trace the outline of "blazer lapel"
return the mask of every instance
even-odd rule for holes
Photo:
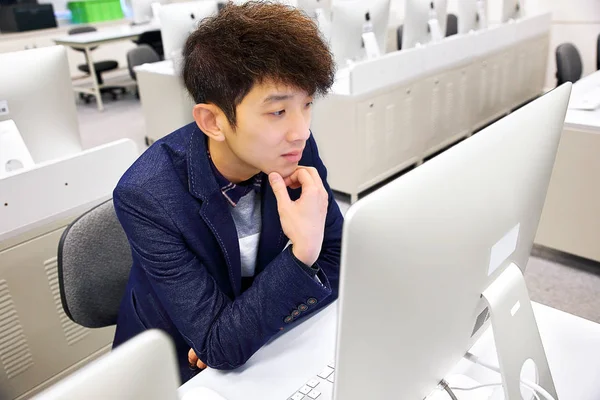
[[[241,292],[241,263],[237,231],[226,201],[222,194],[212,171],[208,157],[204,133],[202,133],[195,123],[189,125],[191,132],[187,158],[188,164],[188,182],[190,193],[195,197],[201,200],[199,215],[209,227],[218,242],[225,259],[230,283],[234,296],[238,296]]]

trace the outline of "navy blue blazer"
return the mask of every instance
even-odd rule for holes
[[[159,140],[146,150],[122,177],[113,193],[114,206],[131,246],[133,262],[128,283],[120,306],[114,347],[147,329],[157,328],[166,332],[174,339],[183,383],[198,373],[188,366],[187,356],[190,346],[209,367],[220,369],[232,369],[242,365],[275,334],[293,322],[328,304],[337,298],[343,218],[326,181],[326,170],[319,157],[316,144],[312,135],[307,142],[299,165],[316,167],[329,194],[329,205],[322,248],[317,263],[320,268],[319,283],[295,262],[281,227],[275,197],[266,177],[261,188],[262,227],[256,266],[256,277],[251,287],[241,292],[241,265],[237,232],[227,204],[209,164],[205,135],[193,122]],[[289,190],[292,200],[299,198],[301,189]]]

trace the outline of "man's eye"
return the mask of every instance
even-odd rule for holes
[[[285,112],[285,110],[282,110],[278,111],[271,113],[272,115],[277,116],[282,116]]]
[[[313,104],[312,100],[311,102],[306,103],[306,108],[308,108],[312,106]]]

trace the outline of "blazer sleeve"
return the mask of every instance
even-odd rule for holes
[[[152,287],[173,323],[201,360],[211,367],[217,369],[233,369],[242,365],[276,333],[301,316],[306,315],[332,301],[337,294],[341,229],[341,216],[329,189],[330,197],[329,209],[333,215],[328,215],[323,246],[318,262],[320,269],[318,276],[321,283],[317,282],[294,261],[290,247],[281,253],[256,277],[252,286],[234,300],[225,295],[200,261],[186,246],[185,241],[164,206],[145,188],[135,184],[119,184],[112,195],[117,215],[129,240],[133,254],[145,272]],[[325,177],[325,170],[319,160],[318,172]]]

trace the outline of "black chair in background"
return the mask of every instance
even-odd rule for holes
[[[102,73],[118,69],[118,62],[114,60],[107,60],[105,61],[99,61],[93,63],[96,74],[97,81],[100,86],[104,83]],[[115,101],[119,94],[123,94],[127,91],[124,87],[116,86],[112,86],[106,87],[100,89],[101,94],[110,93]],[[93,32],[98,30],[94,27],[90,26],[74,27],[67,32],[71,35]],[[86,63],[78,65],[78,69],[83,72],[90,74],[90,68],[88,64],[87,53],[86,56]],[[80,93],[80,98],[85,101],[86,104],[89,103],[94,96],[89,94]],[[73,48],[74,50],[82,52],[85,54],[85,49]],[[91,47],[91,51],[95,50],[98,47]]]
[[[164,60],[164,52],[161,31],[156,29],[155,31],[148,31],[141,34],[138,39],[133,42],[139,45],[147,45],[153,49],[159,56],[160,60]]]
[[[458,19],[456,15],[451,13],[447,14],[446,28],[446,32],[445,36],[448,37],[454,35],[458,33]]]
[[[575,46],[571,43],[563,43],[557,47],[555,53],[557,70],[556,74],[557,82],[557,87],[566,82],[570,82],[574,83],[580,79],[582,75],[582,60],[579,52]]]

